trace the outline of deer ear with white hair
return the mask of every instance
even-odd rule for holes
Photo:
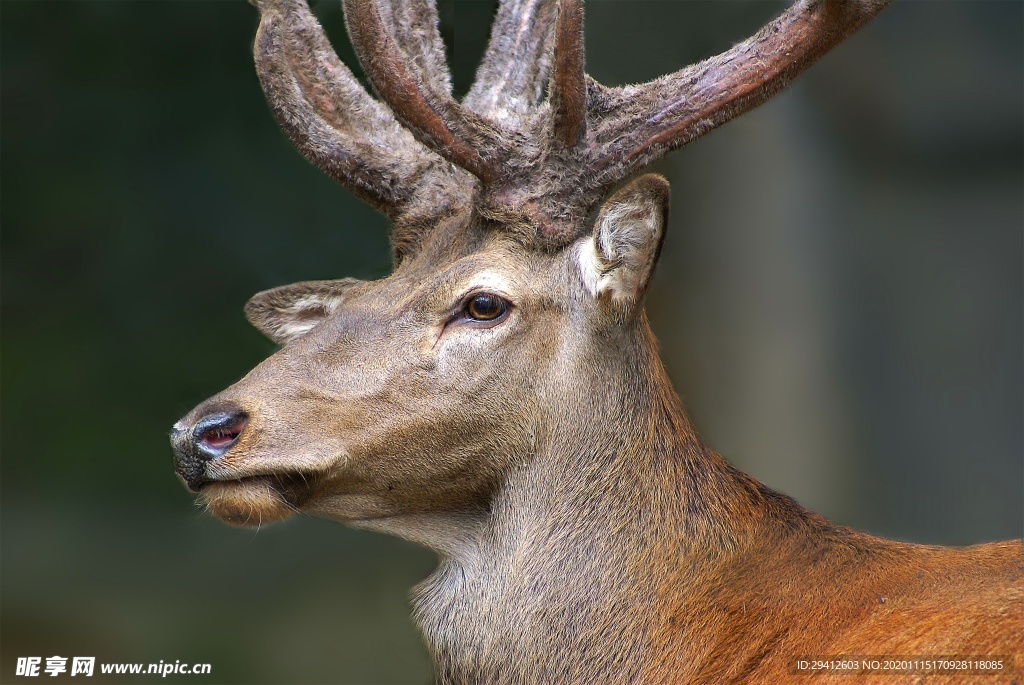
[[[583,282],[593,296],[609,299],[612,303],[630,308],[638,302],[646,290],[660,253],[669,209],[669,184],[663,177],[649,173],[633,181],[617,192],[603,204],[596,220],[593,235],[578,245],[578,262]]]
[[[356,279],[346,278],[337,280],[307,281],[279,287],[257,293],[245,304],[245,314],[250,323],[273,341],[283,345],[303,335],[329,316],[337,308],[351,288],[364,282]]]

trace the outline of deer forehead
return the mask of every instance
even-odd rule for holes
[[[498,245],[460,259],[447,268],[439,271],[434,267],[426,271],[411,271],[405,274],[398,273],[396,279],[386,279],[391,286],[404,293],[401,306],[413,308],[426,302],[428,307],[446,308],[462,297],[475,291],[492,292],[512,298],[525,295],[536,288],[539,282],[545,280],[542,268],[508,246]]]
[[[509,276],[511,275],[489,269],[475,274],[471,278],[467,279],[461,289],[467,292],[479,290],[494,291],[501,293],[509,293],[517,289],[517,281]]]

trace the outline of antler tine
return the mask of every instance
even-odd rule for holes
[[[501,0],[492,28],[488,46],[470,91],[463,100],[464,106],[499,121],[514,120],[531,112],[540,102],[548,76],[558,0]]]
[[[391,108],[397,118],[423,143],[446,159],[471,173],[487,185],[501,178],[502,163],[511,156],[510,135],[473,113],[461,107],[448,95],[437,91],[430,82],[410,68],[410,59],[389,34],[373,0],[343,0],[347,23],[353,47],[371,83],[378,94]],[[477,150],[487,150],[486,156]]]
[[[549,90],[552,109],[553,137],[554,141],[564,147],[575,147],[584,136],[586,129],[586,76],[584,71],[583,10],[582,0],[561,0],[554,49],[554,63]]]
[[[426,81],[439,93],[451,94],[451,78],[445,55],[445,49],[438,27],[438,17],[436,4],[425,0],[392,0],[377,5],[383,21],[391,27],[391,34],[400,49],[413,60],[420,75]]]
[[[593,137],[600,142],[592,166],[598,184],[607,185],[625,177],[669,151],[688,143],[729,120],[761,104],[819,58],[883,9],[891,0],[800,0],[751,38],[718,56],[643,85],[604,90],[601,94],[602,125]]]
[[[410,201],[421,177],[440,162],[397,123],[389,111],[369,95],[335,54],[317,21],[304,3],[285,0],[262,0],[254,3],[262,14],[253,51],[257,72],[275,118],[304,157],[364,200],[393,217]]]

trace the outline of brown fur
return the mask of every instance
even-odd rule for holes
[[[542,0],[503,1],[479,80],[462,106],[452,100],[433,8],[416,1],[383,8],[367,0],[344,0],[357,51],[387,109],[368,96],[332,52],[307,7],[288,0],[259,0],[262,18],[255,59],[274,112],[302,153],[394,219],[395,273],[377,282],[315,280],[255,295],[245,310],[252,323],[284,347],[240,381],[195,409],[174,428],[178,470],[218,518],[249,526],[304,512],[411,539],[438,552],[439,568],[415,590],[414,611],[443,683],[963,682],[957,675],[800,675],[794,669],[798,657],[1002,657],[1006,669],[985,683],[1021,680],[1024,621],[1024,557],[1020,541],[953,549],[895,543],[836,526],[731,467],[697,437],[663,368],[641,304],[668,221],[668,187],[660,177],[642,176],[600,204],[610,186],[655,157],[758,103],[879,9],[879,2],[801,3],[730,53],[645,85],[608,90],[583,76],[580,5]],[[239,427],[223,452],[204,450],[204,426],[222,415]],[[468,303],[481,294],[506,303],[494,320],[473,319]],[[539,100],[553,62],[552,102]],[[508,44],[514,29],[529,26],[518,43]]]

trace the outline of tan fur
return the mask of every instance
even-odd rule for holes
[[[246,409],[251,421],[235,446],[216,466],[218,480],[201,491],[214,514],[231,523],[253,525],[282,517],[295,509],[414,540],[438,551],[441,566],[416,592],[415,612],[444,682],[761,682],[789,678],[793,658],[816,655],[1021,657],[1017,637],[1024,622],[1021,546],[1017,542],[954,550],[893,543],[837,527],[733,469],[699,442],[667,380],[641,309],[623,313],[621,301],[589,294],[571,248],[555,255],[527,254],[503,236],[483,233],[447,262],[410,260],[384,281],[349,288],[338,310],[183,421],[187,424],[226,402]],[[453,305],[482,285],[509,298],[514,307],[506,322],[481,330],[444,322]]]
[[[798,675],[796,659],[818,657],[1002,657],[1006,669],[979,682],[1023,682],[1024,558],[1020,541],[953,549],[897,543],[841,528],[731,467],[697,437],[662,366],[641,304],[660,250],[668,208],[668,185],[657,176],[640,177],[600,204],[612,182],[760,101],[881,8],[879,2],[802,2],[731,52],[646,85],[607,90],[582,75],[581,7],[569,1],[557,16],[553,0],[504,1],[480,78],[462,107],[451,100],[433,9],[415,1],[380,10],[370,0],[344,0],[362,62],[396,117],[365,93],[333,54],[307,7],[288,0],[259,0],[262,21],[256,47],[258,68],[274,112],[303,154],[395,219],[396,271],[378,282],[311,281],[260,293],[245,308],[251,322],[284,347],[237,383],[193,410],[172,432],[178,472],[222,521],[255,526],[302,512],[414,540],[438,553],[438,569],[414,591],[414,611],[442,683],[964,683],[963,675]],[[470,316],[478,295],[504,303],[494,318]],[[555,102],[538,101],[551,63]],[[557,31],[534,19],[559,16]]]

